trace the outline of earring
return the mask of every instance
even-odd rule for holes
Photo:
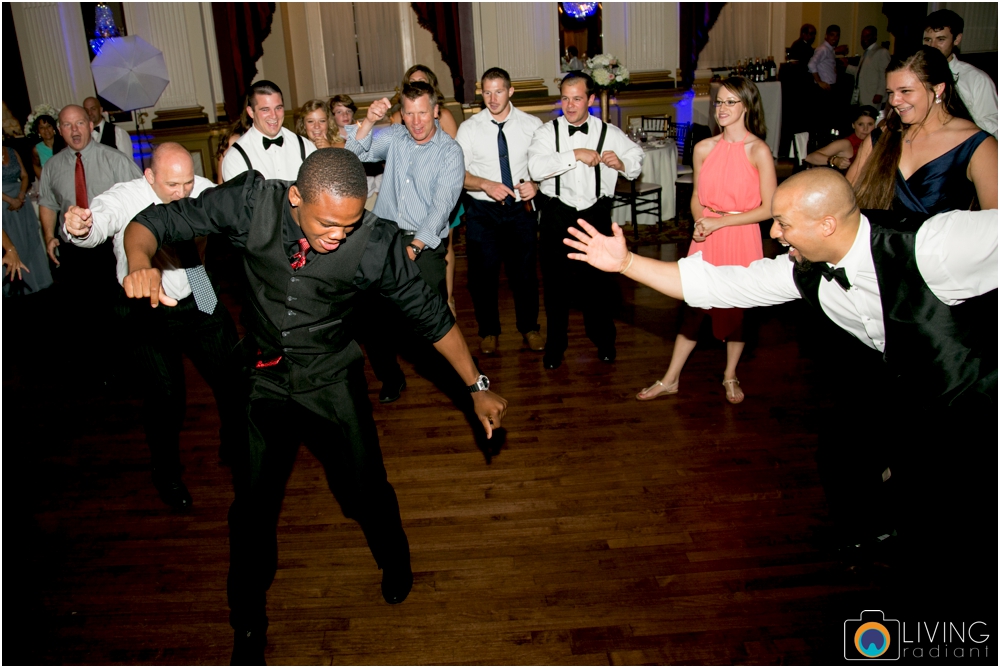
[[[941,98],[939,94],[936,94],[935,99],[935,104],[940,104],[941,102]]]

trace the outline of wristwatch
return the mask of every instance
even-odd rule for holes
[[[423,250],[423,248],[412,243],[408,245],[408,248],[412,250],[414,254],[415,260],[420,255]]]
[[[487,376],[481,374],[473,385],[467,386],[468,392],[473,393],[488,390],[490,386],[490,382]]]

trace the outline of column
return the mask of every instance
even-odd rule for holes
[[[95,95],[95,91],[88,52],[87,35],[78,3],[33,2],[15,3],[11,5],[31,107],[44,103],[60,108],[69,104],[81,104],[86,97]]]

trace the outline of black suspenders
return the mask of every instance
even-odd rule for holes
[[[595,172],[595,196],[598,201],[601,197],[601,187],[600,164],[594,166]],[[601,155],[607,132],[607,124],[602,122],[602,127],[596,152]],[[560,151],[560,146],[558,130],[558,119],[554,119],[553,124],[555,135],[555,149],[558,154]],[[560,176],[555,176],[555,193],[556,197],[560,197]]]
[[[242,156],[247,165],[248,171],[253,171],[254,168],[245,150],[236,143],[232,145]],[[296,135],[299,144],[301,160],[304,162],[306,155],[304,143],[303,139],[301,135]]]
[[[238,143],[234,143],[231,147],[236,149],[242,156],[247,165],[248,171],[253,171],[254,169],[250,160],[246,152]]]

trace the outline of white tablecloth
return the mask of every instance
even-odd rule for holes
[[[656,183],[662,185],[661,204],[662,220],[669,220],[675,217],[676,213],[675,192],[675,182],[677,173],[678,151],[676,144],[669,139],[661,146],[644,145],[645,158],[643,164],[643,169],[637,180],[648,183]],[[630,222],[631,210],[629,206],[621,206],[612,211],[612,220],[620,225]],[[639,213],[640,224],[657,224],[654,213]]]
[[[782,118],[782,95],[780,82],[761,82],[756,84],[760,92],[767,130],[767,136],[766,141],[769,146],[774,157],[778,157],[778,151]],[[711,101],[715,99],[720,83],[711,83],[709,96],[699,96],[694,99],[692,106],[692,121],[709,127],[713,135],[720,132],[715,120],[714,110],[711,106]]]

